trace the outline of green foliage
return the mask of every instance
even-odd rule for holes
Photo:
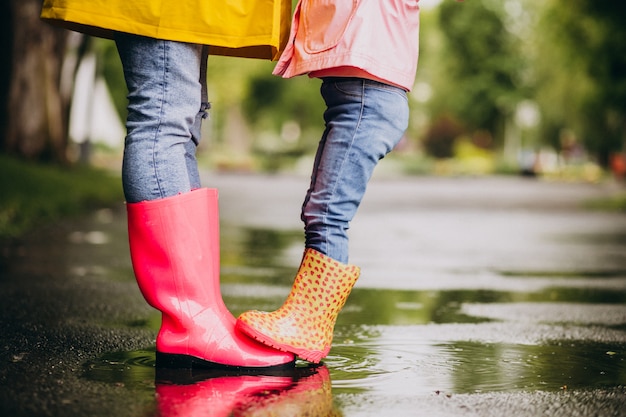
[[[516,40],[512,33],[505,27],[502,10],[488,7],[489,2],[482,0],[474,0],[463,3],[445,2],[440,6],[439,25],[444,37],[444,56],[441,70],[441,77],[438,81],[437,88],[440,93],[440,106],[446,108],[471,129],[486,129],[495,134],[500,128],[506,116],[511,113],[521,94],[519,87],[519,72],[523,66],[518,53]]]
[[[307,77],[301,77],[285,80],[269,73],[257,73],[249,81],[249,95],[246,99],[244,105],[245,114],[252,123],[270,124],[278,132],[287,121],[294,121],[304,130],[317,127],[323,122],[322,115],[324,108],[319,92],[320,81],[312,80]]]
[[[626,125],[626,28],[623,23],[626,18],[626,6],[621,2],[585,0],[566,1],[562,0],[552,0],[542,4],[542,18],[538,20],[535,32],[535,43],[534,64],[537,83],[537,99],[544,115],[544,131],[553,132],[567,128],[573,130],[587,149],[594,153],[602,165],[606,167],[610,153],[624,148]]]
[[[284,80],[271,74],[275,63],[268,61],[211,56],[209,60],[209,73],[208,77],[210,100],[216,104],[212,109],[227,108],[234,106],[241,106],[247,119],[253,127],[271,127],[278,131],[286,120],[295,120],[307,127],[314,124],[313,118],[320,120],[321,115],[319,111],[321,102],[319,95],[319,83],[303,77],[288,80]]]
[[[463,125],[465,135],[473,137],[475,131],[487,132],[492,149],[502,148],[515,125],[515,113],[520,102],[527,101],[537,105],[540,111],[540,125],[531,132],[522,132],[524,144],[538,148],[548,145],[560,151],[563,136],[573,137],[605,165],[611,153],[624,149],[626,126],[626,16],[625,3],[593,0],[475,0],[460,2],[446,0],[434,9],[423,8],[420,39],[420,63],[416,85],[427,89],[415,88],[411,98],[411,123],[406,135],[410,142],[431,133],[441,116],[450,114]],[[271,74],[276,62],[238,58],[210,56],[208,72],[209,97],[213,105],[205,127],[209,142],[219,144],[226,155],[230,144],[238,141],[231,127],[245,124],[246,147],[233,146],[234,152],[251,152],[260,159],[270,159],[268,166],[285,166],[283,160],[293,160],[304,153],[312,153],[322,130],[324,105],[319,94],[319,81],[303,76],[285,80]],[[99,71],[107,80],[119,112],[124,119],[126,110],[126,89],[114,42],[94,39],[92,47],[101,59]],[[431,143],[426,143],[427,151],[431,153]]]
[[[254,145],[254,152],[262,162],[260,166],[266,171],[275,172],[293,165],[297,159],[308,153],[313,153],[323,129],[323,121],[322,116],[324,109],[322,100],[319,93],[319,81],[303,77],[285,80],[267,73],[261,73],[249,79],[250,93],[244,103],[244,113],[256,131],[265,133],[256,137]]]
[[[123,201],[120,179],[112,176],[107,172],[82,166],[72,168],[31,164],[5,156],[0,156],[0,177],[4,179],[0,184],[0,239],[17,236],[43,223],[57,220],[62,217],[77,214],[87,209]]]
[[[302,76],[287,80],[271,74],[276,62],[210,56],[209,61],[209,93],[212,104],[211,113],[211,136],[215,143],[226,144],[233,139],[229,130],[228,119],[234,114],[241,113],[249,131],[251,141],[249,150],[257,160],[256,167],[270,171],[282,169],[290,165],[300,156],[313,151],[323,127],[322,113],[324,109],[319,92],[319,81]]]

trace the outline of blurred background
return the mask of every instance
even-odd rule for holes
[[[482,415],[623,416],[626,379],[626,216],[626,2],[617,0],[420,0],[422,19],[418,76],[410,95],[411,123],[400,145],[376,168],[383,181],[372,181],[351,232],[352,262],[363,267],[362,277],[338,323],[334,347],[328,362],[332,374],[333,400],[345,416],[426,414],[432,416]],[[120,62],[113,41],[88,37],[48,25],[39,19],[42,0],[8,0],[0,2],[0,259],[0,414],[15,416],[152,416],[156,406],[153,344],[161,316],[144,302],[135,282],[130,261],[120,173],[125,129],[126,91]],[[211,56],[207,67],[211,108],[198,154],[205,186],[220,188],[221,278],[225,301],[235,315],[251,308],[274,309],[282,303],[302,253],[302,228],[298,213],[323,125],[320,81],[301,76],[287,81],[271,75],[274,62]]]
[[[607,0],[421,0],[422,16],[420,63],[416,82],[411,94],[411,123],[404,139],[380,169],[404,175],[481,175],[506,174],[580,181],[623,180],[626,172],[626,3]],[[14,160],[65,167],[88,166],[119,172],[124,135],[126,88],[114,43],[51,27],[39,20],[41,0],[10,0],[1,4],[0,46],[5,55],[0,67],[0,157],[5,167],[2,176],[14,175],[6,169]],[[271,75],[274,62],[211,56],[208,67],[209,93],[213,108],[206,122],[198,157],[203,168],[247,172],[308,172],[323,125],[319,81],[301,77],[286,81]],[[15,219],[16,206],[9,210],[5,205],[0,210],[0,228]]]

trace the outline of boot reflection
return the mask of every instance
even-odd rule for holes
[[[341,416],[333,407],[330,374],[325,366],[295,367],[294,369],[270,375],[228,374],[211,371],[206,372],[171,370],[166,373],[158,372],[156,382],[156,395],[159,417],[221,417],[232,416],[237,417],[286,416]]]
[[[312,365],[305,368],[295,368],[299,373],[294,380],[294,384],[290,388],[264,396],[258,397],[253,401],[242,402],[237,404],[233,411],[233,417],[286,417],[299,416],[322,417],[339,417],[343,414],[334,407],[331,386],[331,381],[328,369],[323,365]]]

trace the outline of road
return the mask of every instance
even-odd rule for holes
[[[376,176],[351,227],[351,262],[362,267],[362,275],[338,322],[334,347],[325,363],[332,381],[332,405],[324,404],[345,417],[390,415],[411,416],[626,416],[626,218],[625,214],[585,210],[582,203],[624,191],[619,185],[560,183],[520,178],[403,178]],[[3,245],[0,260],[0,411],[11,416],[153,416],[162,404],[155,401],[155,377],[151,361],[158,315],[145,304],[134,282],[128,254],[124,211],[122,206],[40,229],[19,241]],[[276,305],[284,297],[302,251],[299,209],[307,184],[306,177],[204,173],[204,184],[220,189],[223,294],[233,313],[264,305]],[[290,406],[296,407],[307,394],[291,389]],[[208,407],[216,399],[207,397],[204,403]]]

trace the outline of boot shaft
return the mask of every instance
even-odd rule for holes
[[[219,219],[218,194],[216,189],[203,188],[187,193],[163,199],[127,204],[129,242],[133,268],[140,288],[148,303],[159,310],[169,304],[190,301],[186,307],[193,310],[192,300],[202,305],[220,303],[221,297],[219,282],[220,255],[219,250]],[[180,305],[167,308],[179,309],[184,307]],[[193,294],[194,300],[188,298]]]
[[[294,281],[293,288],[283,308],[288,306],[299,309],[310,318],[324,318],[334,321],[346,302],[348,297],[360,274],[359,266],[343,264],[313,249],[307,249]]]
[[[235,332],[235,319],[224,304],[220,291],[219,256],[219,223],[217,190],[205,188],[168,198],[127,205],[130,250],[132,262],[138,285],[147,302],[162,313],[162,322],[156,340],[157,358],[163,366],[199,366],[271,367],[279,365],[293,365],[293,355],[276,351]]]

